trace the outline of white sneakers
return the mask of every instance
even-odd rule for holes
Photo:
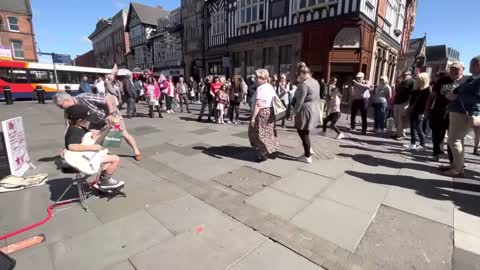
[[[299,157],[296,159],[300,162],[303,162],[309,164],[311,164],[313,160],[312,157],[306,157],[303,155]]]
[[[344,138],[344,134],[343,133],[339,133],[336,137],[335,139],[339,140]]]
[[[416,144],[406,144],[402,146],[404,147],[411,150],[419,150],[423,149],[423,146]]]

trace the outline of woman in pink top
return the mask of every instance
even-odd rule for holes
[[[150,118],[153,118],[154,114],[154,108],[156,108],[159,114],[159,118],[163,118],[161,113],[160,104],[159,106],[160,92],[160,88],[153,77],[148,77],[147,82],[144,86],[144,88],[145,96],[149,106],[149,114]]]
[[[324,119],[323,124],[323,132],[325,135],[327,128],[327,126],[328,122],[332,122],[331,123],[330,127],[337,133],[336,139],[342,139],[344,136],[336,126],[337,121],[340,119],[341,114],[340,109],[341,101],[341,97],[339,92],[338,89],[334,89],[336,90],[331,94],[329,104],[329,112],[328,116]]]

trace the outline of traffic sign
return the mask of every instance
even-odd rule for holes
[[[71,61],[71,56],[66,54],[53,54],[52,56],[54,64],[55,63],[57,63],[70,64],[72,60]]]

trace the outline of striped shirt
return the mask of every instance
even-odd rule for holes
[[[100,95],[89,93],[84,93],[73,97],[77,104],[87,105],[91,111],[91,117],[90,121],[94,123],[101,123],[105,122],[106,116],[108,113],[108,109],[106,104],[105,95]]]

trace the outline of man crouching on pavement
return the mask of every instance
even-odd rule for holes
[[[89,118],[90,124],[89,129],[102,130],[105,137],[109,129],[118,123],[121,128],[123,137],[135,152],[135,160],[139,161],[143,158],[137,146],[135,139],[127,131],[126,126],[120,113],[117,107],[115,107],[111,97],[113,96],[98,95],[90,93],[80,94],[74,97],[65,92],[58,92],[53,98],[54,103],[60,108],[65,110],[76,104],[81,104],[87,106],[91,112]]]
[[[67,150],[74,152],[82,151],[86,156],[92,156],[98,153],[103,147],[97,144],[87,145],[82,144],[85,134],[90,131],[87,129],[88,119],[90,112],[89,108],[84,105],[73,105],[66,110],[67,118],[69,122],[69,126],[65,134],[65,146]],[[118,167],[121,159],[116,155],[106,154],[98,158],[103,167],[99,180],[99,188],[112,189],[120,187],[125,184],[124,182],[113,179],[112,176]],[[93,137],[98,136],[98,132],[93,132]]]

